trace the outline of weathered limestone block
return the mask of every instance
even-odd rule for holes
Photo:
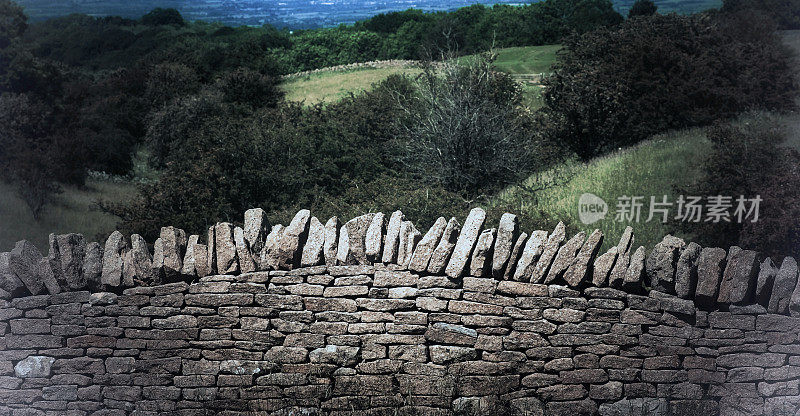
[[[124,259],[123,279],[122,284],[125,287],[133,287],[136,279],[149,285],[157,285],[162,283],[159,275],[155,273],[153,266],[153,259],[150,253],[145,240],[138,233],[131,235],[131,249],[125,254]]]
[[[747,250],[734,250],[732,248],[728,258],[721,282],[717,301],[720,303],[740,305],[750,303],[754,292],[757,273],[758,255],[755,251]]]
[[[164,275],[164,248],[163,241],[159,236],[154,242],[153,247],[152,266],[153,270],[152,271],[153,275],[158,276],[158,281],[163,281]],[[123,255],[123,260],[125,257]]]
[[[440,240],[447,226],[447,220],[443,217],[439,217],[424,236],[417,246],[412,257],[409,267],[410,270],[418,272],[422,272],[426,270],[429,264],[434,251]]]
[[[405,218],[402,212],[398,210],[392,213],[388,223],[383,246],[382,263],[396,263],[399,240],[400,232],[400,228]]]
[[[56,279],[61,288],[64,290],[68,289],[69,285],[62,271],[61,262],[57,240],[57,234],[51,233],[48,238],[49,252],[47,258]]]
[[[338,231],[341,226],[337,217],[332,217],[325,223],[325,235],[323,249],[325,264],[329,266],[335,266],[337,262],[336,260],[338,248]]]
[[[289,270],[300,265],[301,254],[301,249],[307,238],[310,219],[310,210],[302,210],[297,213],[288,226],[284,230],[278,243],[274,259],[278,269],[285,270]]]
[[[498,230],[493,228],[492,229],[484,230],[480,235],[478,239],[469,264],[469,276],[482,277],[487,276],[491,270],[493,273],[493,267],[489,264],[488,260],[492,255],[492,244],[495,238],[495,234]],[[510,255],[510,248],[509,250],[509,257]]]
[[[37,277],[43,284],[47,290],[48,293],[52,295],[60,293],[62,290],[56,279],[53,271],[49,261],[47,258],[42,258],[39,262],[37,269]]]
[[[494,246],[494,251],[491,263],[491,268],[492,276],[496,279],[501,279],[504,274],[507,263],[508,264],[514,244],[520,232],[517,216],[509,213],[504,213],[501,218],[497,232],[497,237]]]
[[[675,291],[676,295],[682,298],[687,299],[691,298],[695,293],[697,282],[697,263],[699,259],[702,248],[698,244],[691,242],[686,247],[681,253],[676,264],[675,285]]]
[[[11,270],[9,266],[9,252],[2,252],[0,255],[0,288],[11,295],[15,296],[21,293],[25,287],[23,283]]]
[[[234,238],[234,226],[229,222],[216,223],[214,232],[215,236],[215,241],[214,239],[216,262],[217,268],[216,272],[221,275],[228,274],[234,274],[238,273],[239,269],[236,244]]]
[[[547,242],[533,272],[533,274],[530,280],[531,283],[542,283],[550,270],[551,265],[558,252],[560,246],[566,236],[566,229],[564,223],[560,221],[548,238]]]
[[[386,219],[384,213],[376,213],[368,227],[365,238],[365,252],[368,263],[373,263],[380,262],[382,255],[383,241],[386,224]]]
[[[725,249],[717,248],[702,248],[697,265],[697,275],[698,279],[695,294],[695,300],[697,304],[706,307],[712,307],[716,301],[719,290],[719,284],[725,263],[726,255]]]
[[[304,267],[321,265],[324,260],[323,253],[325,241],[325,227],[316,217],[312,217],[310,221],[308,238],[304,247],[301,259],[301,266]]]
[[[651,288],[667,293],[674,293],[675,285],[675,275],[677,262],[681,251],[686,244],[682,239],[668,235],[662,241],[656,244],[646,261],[646,272],[651,281]]]
[[[602,244],[603,240],[603,235],[597,228],[589,236],[581,248],[574,260],[564,274],[564,279],[570,287],[578,287],[582,285],[586,278],[589,270],[589,266],[594,259]]]
[[[123,256],[129,247],[122,234],[118,231],[114,231],[107,239],[103,253],[103,266],[101,276],[101,285],[112,287],[117,287],[121,285],[123,266]]]
[[[74,290],[80,290],[86,288],[86,280],[82,271],[86,247],[86,243],[83,235],[72,233],[70,234],[58,235],[55,237],[57,246],[60,266],[60,273],[63,277],[69,289]]]
[[[617,259],[618,253],[618,247],[614,246],[605,253],[596,258],[594,263],[592,279],[592,285],[596,287],[603,287],[607,285],[610,273]]]
[[[209,267],[209,259],[208,261],[209,254],[207,245],[203,244],[195,243],[192,249],[192,255],[195,261],[194,265],[195,271],[197,276],[201,278],[209,275],[212,273]]]
[[[526,243],[521,256],[514,271],[513,280],[518,281],[529,282],[533,275],[536,264],[543,252],[547,240],[548,232],[539,230],[533,232]]]
[[[397,260],[397,264],[405,268],[408,268],[415,248],[421,238],[421,233],[416,228],[411,221],[404,221],[401,225],[400,237],[399,240]]]
[[[639,292],[643,290],[643,286],[642,286],[645,267],[645,260],[646,252],[645,247],[641,246],[631,256],[628,269],[623,280],[622,289],[631,292]]]
[[[620,288],[622,285],[630,263],[631,257],[631,250],[635,240],[632,227],[628,226],[624,231],[617,246],[617,258],[609,276],[609,287]]]
[[[457,240],[460,234],[460,224],[454,217],[449,220],[440,240],[439,241],[431,257],[427,271],[432,274],[439,274],[443,273],[448,263],[457,242]]]
[[[794,296],[798,282],[797,270],[798,268],[796,261],[791,257],[785,257],[780,268],[775,271],[775,276],[771,294],[767,308],[768,312],[780,314],[788,314],[790,305]]]
[[[349,252],[350,250],[349,243],[350,241],[347,228],[345,225],[342,225],[339,231],[339,236],[337,246],[337,252],[336,261],[337,265],[353,265],[348,263]]]
[[[521,257],[527,242],[528,237],[528,233],[522,232],[517,238],[513,247],[508,263],[503,275],[503,280],[511,280],[515,272],[517,263]]]
[[[29,356],[16,364],[14,368],[14,374],[20,378],[46,378],[51,376],[53,363],[55,362],[55,358],[46,356]]]
[[[185,231],[171,226],[166,227],[161,227],[160,238],[162,241],[162,247],[164,260],[163,265],[163,274],[169,279],[173,279],[179,276],[182,268],[182,262],[186,248],[187,240]]]
[[[217,268],[216,262],[215,237],[215,226],[213,225],[208,228],[206,241],[207,253],[206,260],[207,258],[207,268],[210,274],[216,274]],[[158,250],[158,244],[156,244],[155,252],[159,251]],[[154,262],[156,255],[154,252]]]
[[[8,268],[25,286],[32,295],[36,295],[44,293],[45,289],[44,284],[38,279],[38,266],[39,262],[43,257],[40,251],[31,243],[26,240],[22,240],[17,242],[14,248],[8,255]]]
[[[254,261],[253,252],[247,239],[246,240],[244,229],[235,226],[234,231],[234,240],[236,251],[236,256],[238,260],[239,270],[240,273],[249,273],[257,270],[257,265],[255,259]]]
[[[269,222],[267,218],[266,213],[262,208],[254,208],[246,211],[244,215],[244,237],[253,253],[259,253],[262,249],[270,228]]]
[[[468,215],[457,241],[449,262],[445,271],[446,275],[451,278],[458,278],[462,276],[465,271],[473,249],[481,230],[486,217],[485,211],[480,208],[473,208]]]
[[[794,280],[800,282],[800,278],[798,278],[798,265],[794,258],[790,257],[786,257],[784,260],[776,278],[776,281],[781,280],[789,281]],[[793,291],[789,303],[789,312],[792,317],[800,317],[800,283],[797,283]]]
[[[367,260],[365,242],[367,232],[376,214],[370,213],[352,219],[343,225],[347,232],[347,243],[344,247],[348,248],[343,256],[338,257],[340,264],[347,265],[366,265],[371,263]],[[342,240],[340,235],[339,255],[342,253]]]
[[[99,287],[103,266],[103,247],[97,242],[91,242],[87,244],[82,268],[85,278],[89,287],[95,289]]]
[[[769,303],[773,288],[776,275],[779,269],[774,264],[770,257],[766,257],[759,266],[759,273],[756,281],[755,296],[755,302],[766,307]]]
[[[278,256],[279,244],[285,230],[283,225],[278,224],[273,226],[265,241],[264,246],[260,255],[259,270],[278,270]]]
[[[195,247],[199,242],[199,235],[190,235],[187,241],[186,252],[182,264],[181,275],[186,276],[193,277],[197,275],[197,258],[195,255]]]
[[[578,252],[586,239],[586,232],[580,232],[565,243],[559,250],[555,258],[545,279],[544,283],[548,284],[562,278],[566,271],[575,259]]]

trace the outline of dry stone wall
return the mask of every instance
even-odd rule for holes
[[[78,234],[52,236],[46,257],[25,240],[0,258],[0,415],[212,415],[216,414],[301,415],[789,415],[800,414],[800,308],[797,262],[789,256],[777,264],[749,250],[706,248],[669,236],[649,251],[637,246],[630,228],[610,251],[600,254],[601,231],[569,237],[562,223],[551,231],[520,231],[516,217],[506,213],[495,229],[486,225],[484,211],[474,208],[463,222],[441,218],[424,234],[400,213],[364,215],[341,224],[335,217],[323,223],[304,209],[286,226],[270,226],[262,209],[248,210],[241,227],[221,222],[200,237],[166,226],[151,250],[140,236],[125,237],[116,231],[102,244],[87,242]]]

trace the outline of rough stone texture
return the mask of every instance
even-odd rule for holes
[[[136,279],[149,285],[157,284],[161,284],[160,277],[155,271],[153,267],[153,259],[150,253],[144,238],[137,234],[131,234],[131,248],[125,255],[124,259],[123,280],[122,285],[125,287],[133,287]]]
[[[201,278],[209,275],[212,273],[209,267],[210,260],[208,260],[209,254],[207,245],[203,244],[194,244],[192,251],[192,255],[195,260],[195,269],[197,276]]]
[[[618,248],[615,246],[610,249],[605,253],[597,257],[594,263],[592,277],[592,285],[599,287],[607,286],[610,273],[618,257]]]
[[[427,271],[432,274],[442,274],[445,270],[457,242],[457,240],[460,234],[460,225],[456,218],[454,217],[449,220],[440,240],[431,256]]]
[[[199,242],[199,235],[190,235],[187,242],[186,252],[182,264],[181,274],[184,276],[193,277],[197,275],[197,258],[195,255],[195,247]]]
[[[270,229],[270,225],[264,210],[260,208],[254,208],[246,211],[244,215],[244,226],[243,224],[244,237],[253,253],[260,253],[263,247]]]
[[[280,239],[277,241],[274,254],[271,257],[276,269],[287,270],[299,266],[301,254],[299,248],[303,247],[307,238],[310,219],[310,210],[300,210],[294,217],[290,223],[281,233]]]
[[[544,247],[542,254],[537,262],[530,280],[531,283],[542,283],[547,275],[551,265],[559,250],[559,247],[566,237],[566,228],[563,222],[559,222],[548,238],[547,242]]]
[[[577,287],[583,285],[587,276],[591,262],[594,260],[603,242],[603,235],[597,228],[588,237],[575,258],[566,271],[564,275],[564,279],[570,287]]]
[[[398,247],[397,264],[407,269],[413,256],[414,250],[421,238],[421,233],[416,228],[411,221],[404,221],[401,225],[399,242]]]
[[[493,273],[493,267],[491,263],[493,243],[495,239],[495,234],[499,231],[493,228],[492,229],[484,230],[480,235],[477,241],[470,260],[469,267],[469,276],[483,277]],[[508,255],[510,258],[510,248]]]
[[[539,230],[533,232],[526,243],[522,253],[514,271],[513,280],[520,281],[529,282],[533,275],[536,264],[543,252],[548,235],[546,231]]]
[[[609,287],[617,288],[621,287],[630,264],[631,256],[631,250],[635,240],[632,227],[628,226],[624,231],[617,246],[617,258],[611,271],[608,278],[608,283]]]
[[[45,292],[45,286],[38,277],[38,266],[39,262],[43,257],[40,251],[31,243],[26,240],[23,240],[16,243],[15,247],[8,255],[8,268],[25,286],[30,294],[36,295]]]
[[[215,224],[214,231],[214,241],[216,264],[216,273],[221,274],[235,274],[239,272],[239,265],[237,257],[237,249],[234,237],[234,227],[232,223],[223,222]],[[165,273],[166,271],[166,249],[165,251]],[[165,239],[162,232],[162,240]],[[165,249],[167,246],[165,243]]]
[[[234,240],[239,269],[241,273],[249,273],[257,270],[256,262],[253,257],[253,252],[247,239],[246,240],[244,229],[235,226],[234,231]]]
[[[20,279],[11,270],[9,266],[9,252],[2,252],[0,255],[0,289],[1,289],[10,294],[16,294],[24,290],[24,285]]]
[[[423,237],[417,246],[413,254],[409,265],[409,269],[416,272],[422,272],[426,270],[429,264],[434,251],[440,240],[447,226],[447,220],[443,217],[439,217]]]
[[[716,292],[701,309],[691,292],[688,299],[638,285],[575,288],[496,279],[488,274],[452,279],[442,273],[414,273],[396,264],[315,266],[224,275],[206,272],[208,248],[191,238],[198,277],[160,285],[113,286],[88,284],[89,290],[60,291],[59,279],[42,280],[52,260],[61,261],[54,237],[55,256],[38,259],[36,275],[50,294],[32,295],[20,280],[16,289],[0,293],[0,414],[18,415],[211,414],[231,415],[240,413],[346,415],[438,414],[645,415],[761,415],[794,414],[800,410],[800,315],[800,310],[797,263],[788,256],[778,270],[768,262],[761,269],[772,276],[753,284],[760,304],[717,304]],[[736,248],[699,251],[700,286],[709,271],[719,284],[725,270],[735,270],[734,258],[748,254]],[[653,269],[647,270],[644,248],[637,249],[624,269],[646,283]],[[522,233],[513,245],[508,265],[520,265],[525,247],[533,247]],[[10,270],[6,254],[0,253],[0,288],[9,285]],[[770,313],[763,305],[768,297],[780,306],[784,314]],[[692,244],[686,247],[676,262],[676,288],[680,286],[681,260]],[[406,225],[403,240],[414,241],[412,229]],[[283,239],[282,227],[277,227],[273,242]],[[546,246],[546,233],[540,232],[538,246]],[[451,251],[458,238],[444,236],[448,243]],[[478,254],[479,248],[470,251],[470,264]],[[158,242],[163,260],[165,243]],[[587,242],[570,265],[576,264]]]
[[[365,248],[365,240],[368,229],[375,215],[372,213],[360,216],[349,221],[341,228],[338,245],[337,258],[338,264],[343,265],[363,265],[370,264],[367,258]]]
[[[57,246],[60,270],[59,273],[66,282],[67,286],[70,290],[80,290],[86,288],[87,282],[83,273],[83,265],[86,249],[86,243],[82,234],[69,233],[69,234],[57,235],[55,238]]]
[[[47,258],[41,258],[39,262],[37,268],[37,277],[42,283],[46,289],[48,294],[57,294],[62,291],[61,287],[56,279],[53,271],[49,261]]]
[[[698,279],[695,294],[695,301],[702,306],[707,307],[713,306],[718,296],[719,288],[719,284],[725,264],[726,254],[725,250],[718,248],[702,248],[697,264],[697,277]]]
[[[679,238],[668,235],[656,245],[646,259],[646,271],[651,280],[650,284],[653,289],[668,293],[675,293],[675,278],[677,262],[681,251],[686,245],[685,241]]]
[[[473,208],[470,212],[466,219],[451,256],[445,271],[446,275],[451,278],[458,278],[462,276],[465,271],[473,249],[483,226],[486,216],[485,210],[479,208]]]
[[[69,286],[62,271],[61,262],[57,240],[57,234],[51,233],[48,237],[48,246],[49,250],[47,258],[56,279],[62,289],[68,289]]]
[[[332,217],[325,223],[325,236],[323,248],[323,252],[326,266],[336,266],[336,259],[338,248],[338,233],[340,225],[338,217]]]
[[[773,262],[771,258],[766,257],[759,266],[759,270],[756,283],[755,296],[755,302],[766,307],[768,306],[773,289],[776,275],[779,269]]]
[[[731,249],[720,285],[718,299],[718,303],[735,304],[746,304],[751,302],[754,293],[756,277],[758,272],[758,255],[755,251],[747,250],[735,250]]]
[[[520,232],[517,216],[506,212],[501,217],[497,233],[496,242],[494,245],[494,251],[491,262],[491,271],[492,275],[495,279],[499,279],[503,277],[505,273],[505,269],[509,261],[514,244]]]
[[[676,266],[675,289],[676,295],[685,299],[693,297],[696,289],[697,281],[697,263],[699,259],[702,248],[697,244],[691,241],[681,253]]]
[[[792,317],[800,317],[800,278],[798,278],[798,266],[796,261],[791,257],[786,257],[783,262],[781,268],[778,273],[776,280],[783,280],[790,281],[794,279],[798,281],[791,296],[789,303],[789,311]]]
[[[215,241],[215,226],[213,225],[208,228],[207,233],[206,245],[207,249],[207,254],[206,258],[207,262],[207,268],[210,274],[216,274],[217,272],[216,256]],[[158,243],[154,245],[155,247],[154,260],[157,253],[159,249],[159,245]],[[266,251],[266,247],[262,252]],[[275,227],[273,227],[274,232]]]
[[[582,246],[586,239],[586,232],[580,232],[574,236],[569,240],[559,249],[557,254],[544,281],[545,285],[555,281],[558,282],[562,279],[564,274],[569,267],[575,260],[578,252]]]
[[[629,265],[622,283],[623,290],[635,293],[642,291],[643,287],[642,287],[645,268],[645,261],[646,251],[644,247],[640,246],[631,257]]]
[[[380,262],[382,256],[383,240],[386,227],[386,219],[384,213],[376,213],[369,226],[365,238],[365,250],[367,261],[370,263]]]
[[[14,367],[14,374],[20,378],[42,378],[51,376],[52,366],[55,360],[53,357],[41,356],[32,355],[18,362]]]
[[[794,258],[790,257],[785,257],[779,270],[776,271],[774,282],[767,310],[771,313],[785,314],[789,312],[789,307],[797,287],[798,281],[798,267]]]
[[[326,237],[325,226],[315,217],[311,217],[309,228],[308,238],[302,252],[301,263],[301,267],[306,267],[319,265],[323,263],[324,259],[324,248]]]
[[[405,218],[402,212],[398,210],[392,213],[389,220],[383,245],[382,262],[385,263],[392,263],[396,261],[397,256],[400,232],[400,228],[405,219]]]
[[[504,272],[503,276],[503,280],[511,280],[515,272],[516,265],[521,257],[527,242],[528,237],[528,233],[522,232],[517,238],[514,244],[509,260],[508,264]]]

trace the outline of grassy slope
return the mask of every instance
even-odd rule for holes
[[[323,71],[303,77],[292,79],[284,82],[282,86],[289,101],[303,102],[307,105],[312,105],[323,102],[335,102],[351,93],[355,94],[369,89],[373,84],[381,81],[391,75],[400,73],[417,74],[419,70],[411,68],[382,68],[378,69],[360,69],[345,71]],[[498,70],[512,74],[530,74],[547,72],[555,61],[556,51],[560,49],[560,45],[547,45],[541,46],[507,48],[498,50],[496,64]],[[539,88],[531,85],[524,85],[526,103],[530,106],[535,108],[541,105]]]
[[[572,220],[570,232],[585,231],[590,232],[597,227],[605,233],[604,250],[615,245],[627,225],[633,226],[637,246],[641,244],[650,248],[667,234],[675,232],[669,226],[657,221],[645,222],[648,215],[649,197],[654,196],[659,200],[662,195],[669,195],[669,201],[675,201],[676,195],[673,187],[690,183],[699,173],[698,166],[710,145],[701,129],[691,129],[659,135],[638,145],[598,158],[587,163],[579,163],[564,169],[569,172],[567,181],[537,194],[538,204],[514,186],[495,197],[494,204],[504,203],[518,208],[520,214],[535,216],[537,206],[548,216],[554,218],[568,218]],[[578,215],[578,199],[584,193],[592,193],[602,198],[609,205],[609,212],[606,218],[590,225],[581,224]],[[613,214],[616,210],[617,198],[624,195],[631,196],[644,196],[645,200],[639,223],[625,223],[616,221]],[[535,185],[537,179],[529,178],[527,185]]]
[[[351,93],[356,94],[369,89],[372,85],[385,79],[391,75],[403,73],[410,74],[418,73],[420,71],[412,68],[381,68],[377,69],[362,69],[347,71],[324,71],[304,77],[292,79],[282,84],[288,101],[304,102],[307,106],[325,102],[335,102],[347,96]]]
[[[46,253],[49,233],[80,233],[93,240],[103,238],[116,228],[117,218],[99,211],[94,206],[96,200],[123,201],[135,195],[136,190],[134,185],[90,180],[85,188],[65,186],[63,193],[56,196],[56,201],[44,208],[40,222],[34,220],[28,207],[15,193],[12,187],[0,181],[0,251],[10,251],[17,240],[26,239],[32,242],[41,250]]]

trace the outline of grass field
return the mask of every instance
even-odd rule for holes
[[[18,240],[26,239],[34,243],[43,253],[47,252],[49,233],[80,233],[93,241],[100,241],[114,230],[118,219],[95,208],[95,201],[99,199],[118,202],[127,200],[136,194],[135,185],[89,180],[84,188],[64,186],[64,192],[56,196],[56,202],[46,206],[39,221],[35,221],[28,207],[15,193],[10,185],[0,182],[0,251],[10,251]]]
[[[501,49],[497,51],[497,57],[495,64],[498,70],[511,74],[531,74],[546,73],[550,72],[551,66],[555,63],[557,51],[561,49],[561,45],[543,45],[545,46],[516,47]]]
[[[331,71],[324,71],[301,77],[293,78],[284,82],[281,86],[286,93],[287,101],[302,102],[306,105],[335,102],[351,94],[356,94],[370,89],[372,85],[385,79],[391,75],[404,73],[414,75],[418,74],[421,70],[409,68],[379,68]],[[497,59],[495,63],[498,70],[512,74],[535,74],[547,72],[555,61],[556,53],[561,47],[560,45],[539,46],[507,48],[497,50]],[[524,85],[525,103],[532,108],[537,108],[541,106],[540,88],[532,85]]]
[[[658,135],[647,141],[593,160],[587,163],[575,163],[564,166],[560,172],[566,172],[566,180],[561,184],[537,193],[535,201],[517,187],[512,187],[497,195],[492,203],[514,207],[523,215],[538,216],[537,207],[549,218],[566,218],[571,220],[570,233],[600,229],[605,235],[604,250],[616,244],[627,224],[634,228],[635,244],[651,248],[667,234],[675,232],[659,220],[647,221],[650,196],[655,196],[658,201],[665,194],[673,203],[677,195],[673,187],[690,183],[699,173],[698,167],[710,144],[701,129],[692,129]],[[578,200],[583,193],[592,193],[603,199],[609,205],[607,217],[589,226],[581,223],[578,216]],[[615,218],[617,199],[622,196],[645,196],[639,223],[617,222]],[[533,187],[540,180],[532,177],[525,183]],[[554,176],[552,170],[543,175]]]
[[[351,93],[356,94],[370,89],[372,85],[381,81],[394,74],[417,74],[420,70],[412,68],[380,68],[376,69],[362,69],[346,71],[324,71],[314,74],[289,80],[282,84],[288,101],[303,102],[307,105],[312,105],[324,102],[328,103],[335,102],[346,97]]]

